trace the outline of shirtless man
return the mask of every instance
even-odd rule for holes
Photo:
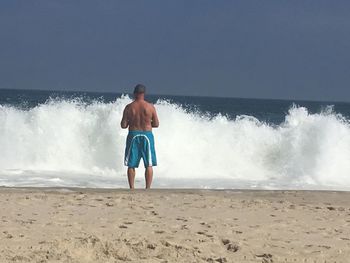
[[[134,101],[126,106],[124,110],[121,122],[121,128],[125,129],[129,127],[129,131],[126,142],[124,165],[128,167],[127,173],[130,189],[134,189],[135,170],[139,165],[141,159],[142,157],[145,168],[145,173],[146,189],[149,189],[151,185],[153,176],[153,171],[152,167],[157,165],[154,143],[154,138],[152,132],[152,128],[156,128],[159,126],[159,122],[155,108],[152,104],[145,101],[144,97],[146,89],[144,85],[138,84],[134,89]]]

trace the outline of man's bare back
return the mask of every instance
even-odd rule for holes
[[[155,108],[152,104],[142,99],[140,100],[136,100],[126,106],[124,110],[123,117],[121,124],[122,128],[129,128],[129,130],[150,131],[152,130],[152,127],[159,127],[159,122]]]
[[[151,129],[159,126],[159,122],[155,107],[144,99],[145,91],[145,86],[138,84],[134,89],[134,101],[126,106],[124,110],[121,122],[121,127],[124,129],[129,128],[129,132],[127,137],[126,144],[124,163],[128,168],[127,172],[129,185],[132,190],[134,188],[135,168],[139,167],[140,160],[143,159],[145,169],[146,189],[150,188],[153,176],[153,169],[152,167],[157,165],[157,161],[154,143],[154,137]]]

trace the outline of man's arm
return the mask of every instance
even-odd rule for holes
[[[159,127],[159,121],[155,107],[152,105],[153,110],[152,111],[152,121],[151,123],[153,128],[155,128]]]
[[[127,105],[124,110],[123,112],[123,116],[121,121],[121,125],[120,123],[122,129],[126,129],[128,126],[129,125],[128,120],[128,105]]]

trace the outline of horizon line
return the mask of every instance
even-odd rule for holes
[[[242,97],[224,96],[220,96],[198,95],[183,95],[151,93],[147,93],[148,95],[153,96],[160,96],[183,97],[206,98],[229,99],[236,99],[259,100],[265,100],[282,101],[286,101],[313,102],[321,102],[342,103],[346,103],[346,104],[350,103],[350,101],[330,100],[329,101],[316,99],[299,99],[293,98],[295,99],[279,98],[266,98],[246,97]],[[37,89],[32,89],[10,88],[0,88],[0,90],[5,90],[12,91],[10,90],[23,91],[33,91],[56,92],[66,92],[75,93],[73,92],[82,93],[103,93],[121,95],[127,94],[128,95],[132,95],[132,92],[128,92],[106,91],[100,91],[72,90],[59,90]]]

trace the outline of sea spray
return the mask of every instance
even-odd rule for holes
[[[246,188],[301,189],[350,189],[350,121],[331,110],[310,114],[306,108],[293,106],[285,116],[285,121],[276,126],[260,121],[254,117],[241,115],[232,120],[220,114],[211,117],[187,110],[177,104],[159,100],[156,105],[160,121],[160,129],[154,129],[159,166],[155,170],[155,186],[162,187]],[[125,168],[123,164],[124,145],[127,131],[121,129],[119,125],[123,109],[131,100],[125,95],[109,103],[98,101],[88,103],[78,100],[52,100],[29,109],[24,109],[8,106],[0,106],[0,185],[17,186],[65,186],[116,187],[125,186]]]

